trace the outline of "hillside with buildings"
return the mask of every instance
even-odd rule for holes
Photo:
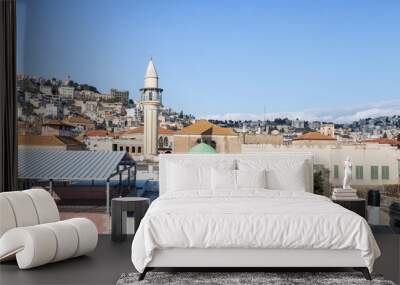
[[[158,84],[158,74],[151,59],[144,76],[144,88],[137,91],[140,97],[138,101],[130,99],[129,92],[111,88],[109,94],[100,93],[95,86],[80,84],[69,79],[62,81],[54,78],[50,79],[24,76],[18,76],[17,86],[18,118],[18,140],[20,149],[84,150],[101,151],[124,151],[137,161],[147,161],[152,165],[157,165],[157,155],[161,153],[188,153],[196,146],[202,143],[210,146],[218,153],[281,152],[313,152],[316,169],[319,173],[324,195],[329,195],[331,188],[340,185],[343,174],[342,163],[348,155],[352,158],[355,168],[354,184],[361,190],[370,188],[389,189],[395,194],[399,185],[400,153],[400,115],[388,117],[367,118],[345,124],[330,122],[295,120],[284,118],[260,121],[237,121],[195,120],[194,116],[176,112],[162,104],[162,90]]]

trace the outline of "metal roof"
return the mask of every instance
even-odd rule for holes
[[[28,179],[63,180],[105,180],[117,172],[117,166],[123,161],[127,161],[134,162],[132,158],[124,151],[60,151],[33,149],[26,150],[21,148],[18,152],[18,172],[19,178]]]

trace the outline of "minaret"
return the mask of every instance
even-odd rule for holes
[[[159,127],[158,116],[159,108],[162,102],[162,96],[161,96],[163,89],[158,88],[158,76],[154,65],[152,59],[150,59],[144,79],[144,88],[140,89],[141,93],[141,102],[143,106],[144,118],[144,155],[149,156],[158,155],[158,125]]]

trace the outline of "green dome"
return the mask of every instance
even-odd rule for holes
[[[190,149],[189,153],[194,154],[216,154],[217,152],[214,148],[209,145],[205,143],[200,143]]]

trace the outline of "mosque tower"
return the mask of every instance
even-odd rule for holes
[[[153,156],[158,154],[158,129],[159,125],[158,118],[159,108],[162,103],[162,93],[163,89],[158,88],[158,76],[152,59],[151,58],[146,71],[144,79],[144,88],[140,89],[141,95],[141,102],[143,107],[144,117],[144,155],[148,157]]]

